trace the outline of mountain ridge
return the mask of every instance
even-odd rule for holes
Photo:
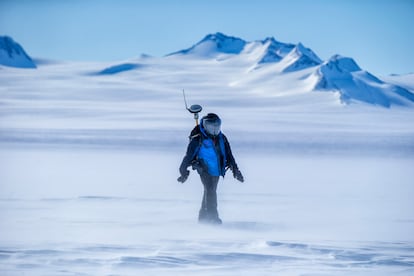
[[[190,66],[187,70],[198,70],[197,63],[206,61],[215,66],[230,66],[231,78],[228,83],[230,86],[248,82],[255,83],[258,88],[265,83],[267,88],[271,85],[276,85],[278,90],[288,86],[296,86],[307,92],[328,91],[340,93],[340,103],[347,104],[362,102],[388,108],[394,105],[401,106],[414,106],[414,88],[410,88],[382,80],[361,68],[353,58],[335,55],[324,61],[310,48],[305,47],[301,42],[295,44],[281,42],[270,36],[262,40],[249,41],[218,32],[213,34],[209,34],[191,47],[168,54],[160,58],[142,56],[138,59],[114,64],[88,74],[90,76],[104,77],[109,75],[128,74],[140,74],[149,68],[155,68],[166,62],[174,62],[178,65],[183,64]],[[26,53],[21,46],[9,37],[0,37],[0,64],[13,67],[26,68],[36,68],[36,64]],[[296,78],[287,77],[294,73],[300,73],[302,77]],[[280,85],[276,82],[289,82],[289,84]]]
[[[225,35],[222,33],[218,32],[214,34],[208,34],[200,41],[189,48],[177,51],[166,55],[166,56],[179,55],[184,55],[191,54],[201,56],[208,57],[215,53],[215,52],[219,53],[232,54],[238,54],[242,51],[247,42],[239,38]]]
[[[408,90],[395,84],[387,83],[368,72],[361,69],[354,59],[338,55],[334,55],[326,61],[321,60],[312,49],[305,47],[302,43],[294,44],[280,42],[271,37],[260,40],[249,42],[237,37],[227,36],[222,33],[208,34],[200,41],[190,48],[172,53],[167,56],[170,56],[179,54],[184,56],[197,54],[197,48],[203,48],[203,44],[208,43],[211,47],[205,47],[204,50],[208,49],[208,53],[204,53],[203,57],[212,58],[219,54],[228,54],[235,56],[242,54],[246,55],[253,54],[253,52],[261,52],[254,62],[253,66],[254,70],[261,70],[263,66],[270,64],[276,64],[274,75],[281,74],[286,74],[311,68],[315,68],[313,73],[308,77],[313,81],[317,80],[311,91],[336,91],[340,93],[340,98],[342,103],[347,104],[354,102],[363,102],[388,108],[394,105],[414,105],[414,94]],[[236,42],[236,46],[231,44]],[[248,47],[248,51],[244,50]]]
[[[25,51],[21,45],[13,40],[10,36],[0,36],[0,65],[11,67],[24,68],[35,68],[37,67],[35,63],[29,55]]]
[[[397,85],[384,82],[377,77],[366,71],[361,69],[357,63],[352,58],[335,55],[323,63],[315,70],[314,75],[318,80],[314,87],[315,90],[337,90],[341,95],[341,100],[345,103],[349,103],[354,100],[360,101],[389,108],[393,105],[406,105],[410,102],[414,102],[414,95],[406,89]]]

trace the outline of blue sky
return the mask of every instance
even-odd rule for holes
[[[335,54],[353,57],[362,68],[375,74],[382,75],[414,72],[414,1],[408,0],[256,0],[136,0],[0,0],[0,35],[7,35],[19,42],[32,57],[38,57],[65,60],[116,61],[138,56],[142,53],[160,56],[191,46],[203,38],[206,34],[220,32],[250,41],[263,39],[272,36],[283,42],[297,43],[301,42],[312,49],[324,60]]]

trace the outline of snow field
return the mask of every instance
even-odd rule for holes
[[[251,60],[220,55],[215,59],[197,59],[186,57],[136,58],[118,64],[55,62],[42,64],[35,70],[0,68],[0,275],[235,275],[412,275],[414,271],[413,208],[414,122],[412,108],[392,106],[388,109],[357,102],[342,106],[339,94],[328,91],[309,91],[316,80],[308,78],[313,69],[307,69],[280,76],[275,73],[271,65],[263,65],[258,69],[251,67]],[[185,152],[189,133],[194,125],[192,115],[185,111],[181,92],[185,88],[189,104],[202,104],[203,114],[216,111],[223,120],[223,131],[230,140],[235,157],[246,179],[245,184],[237,183],[229,173],[219,184],[219,210],[224,223],[221,227],[199,225],[196,220],[202,194],[201,182],[193,171],[186,184],[177,183],[178,167]],[[397,83],[407,82],[399,77]]]
[[[314,272],[319,275],[345,275],[351,273],[358,275],[408,275],[413,272],[414,261],[412,201],[412,158],[366,158],[336,157],[306,158],[294,156],[273,156],[241,153],[237,158],[247,180],[243,185],[228,176],[219,182],[219,210],[224,223],[221,227],[198,225],[196,220],[203,190],[194,171],[185,185],[176,182],[176,165],[182,157],[181,152],[88,150],[30,149],[24,150],[2,149],[0,161],[8,167],[2,172],[1,201],[1,230],[0,269],[10,275],[25,273],[32,275],[74,275],[80,273],[91,275],[100,274],[143,275],[195,273],[201,275],[233,275],[235,270],[246,273],[297,275]],[[22,175],[21,168],[27,168]]]

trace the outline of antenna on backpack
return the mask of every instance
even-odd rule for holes
[[[196,122],[196,125],[198,125],[199,113],[200,112],[202,111],[202,107],[199,105],[197,104],[191,105],[189,108],[187,104],[184,88],[183,90],[183,95],[185,106],[185,107],[190,113],[194,114],[194,118]]]

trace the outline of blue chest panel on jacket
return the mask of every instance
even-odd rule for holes
[[[198,155],[198,158],[203,160],[205,165],[207,166],[208,172],[210,175],[215,176],[219,176],[221,175],[220,168],[220,158],[219,154],[218,154],[213,141],[212,140],[208,138],[209,139],[203,139],[202,143],[201,143]]]

